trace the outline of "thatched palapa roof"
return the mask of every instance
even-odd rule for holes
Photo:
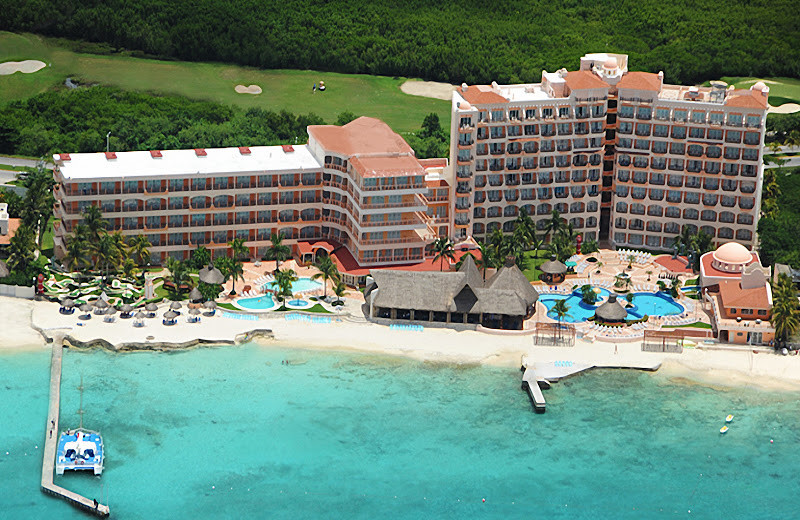
[[[627,311],[617,300],[617,294],[611,294],[606,302],[605,302],[598,307],[595,312],[595,317],[601,320],[613,322],[626,320],[627,315]]]
[[[551,259],[543,263],[539,268],[543,273],[550,274],[565,274],[567,271],[567,266],[563,263],[557,260],[555,256],[552,256]]]

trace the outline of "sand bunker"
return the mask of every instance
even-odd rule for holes
[[[262,88],[257,85],[253,85],[245,86],[240,84],[235,86],[235,92],[242,94],[252,94],[256,95],[262,93]]]
[[[445,83],[425,81],[408,80],[400,86],[402,92],[411,95],[446,100],[451,100],[453,91],[457,86]]]
[[[800,104],[794,103],[786,103],[776,107],[770,106],[768,110],[768,113],[786,114],[793,113],[800,111]]]
[[[14,62],[12,61],[0,63],[0,75],[9,75],[17,72],[28,73],[33,73],[47,66],[44,62],[36,60],[24,60],[26,61]]]

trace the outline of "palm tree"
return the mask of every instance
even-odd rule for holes
[[[438,260],[440,261],[440,271],[443,271],[443,263],[446,257],[449,260],[453,260],[455,255],[453,244],[448,238],[440,237],[433,242],[434,262]]]
[[[636,259],[635,255],[631,254],[627,256],[628,264],[628,269],[630,269],[632,268],[632,264],[635,260]]]
[[[23,184],[27,190],[26,194],[23,200],[22,216],[24,221],[28,223],[38,237],[37,247],[41,252],[44,235],[53,216],[53,206],[55,201],[53,190],[55,183],[52,173],[45,169],[43,163],[40,163],[36,170],[24,177]]]
[[[337,302],[341,302],[341,298],[346,294],[347,287],[344,283],[340,281],[336,281],[332,289],[337,298]]]
[[[98,207],[93,204],[84,210],[83,215],[83,222],[87,228],[91,237],[95,242],[99,240],[100,236],[107,228],[107,221],[102,217],[102,213]]]
[[[137,269],[137,265],[133,258],[129,257],[123,261],[121,266],[121,270],[124,277],[128,279],[132,279],[135,277]]]
[[[647,279],[648,283],[651,279],[651,275],[653,274],[653,271],[651,270],[647,270],[646,273],[648,277]]]
[[[791,278],[787,275],[782,273],[774,284],[774,302],[771,314],[770,320],[775,330],[777,347],[783,346],[791,336],[795,335],[800,329],[800,311],[796,294]]]
[[[298,280],[298,278],[294,270],[288,269],[280,270],[275,273],[275,295],[279,302],[283,302],[288,298],[292,298],[292,283]]]
[[[662,280],[658,280],[657,282],[657,286],[658,286],[660,291],[664,293],[667,289],[666,283]]]
[[[109,271],[121,264],[123,255],[123,250],[120,246],[121,238],[121,234],[116,233],[112,234],[105,233],[100,236],[98,241],[94,246],[94,253],[97,259],[97,264],[104,273],[106,280],[108,277]]]
[[[593,305],[597,300],[597,294],[594,289],[590,284],[585,284],[580,287],[583,302],[589,305]]]
[[[475,258],[476,265],[482,272],[484,283],[486,279],[486,269],[495,267],[495,260],[493,257],[493,251],[490,245],[485,242],[478,243],[480,254],[480,258]]]
[[[673,298],[678,297],[680,288],[682,284],[681,280],[677,277],[672,280],[670,288],[670,293]]]
[[[525,249],[528,249],[536,239],[535,225],[525,209],[521,208],[517,217],[515,220],[514,237],[523,244]]]
[[[676,238],[674,243],[677,247],[678,253],[682,255],[687,253],[692,246],[692,241],[693,237],[691,229],[687,226],[684,226],[681,230],[680,234]]]
[[[172,257],[168,257],[167,264],[167,268],[170,272],[169,279],[174,285],[176,293],[180,299],[182,287],[180,287],[189,281],[189,273],[187,265],[183,262]]]
[[[276,272],[280,269],[280,261],[284,261],[291,257],[291,252],[290,248],[282,243],[284,236],[282,232],[280,233],[272,233],[270,239],[271,244],[266,251],[266,258],[269,260],[276,260]]]
[[[152,245],[149,241],[143,234],[139,234],[130,238],[128,241],[128,245],[129,249],[128,252],[130,256],[136,263],[140,267],[144,267],[150,259],[150,253],[149,249]]]
[[[546,221],[545,226],[545,236],[553,236],[557,234],[565,228],[565,220],[561,216],[558,210],[553,209],[550,218]]]
[[[565,299],[561,299],[556,301],[551,310],[553,312],[557,315],[558,321],[559,339],[561,335],[561,322],[564,317],[568,315],[570,308],[569,304],[567,304]]]
[[[87,238],[88,234],[88,229],[83,224],[79,224],[74,227],[71,239],[67,241],[65,255],[63,259],[64,266],[70,271],[74,271],[92,265],[87,256],[87,252],[89,249],[89,243]]]
[[[35,232],[30,226],[23,223],[17,229],[15,235],[11,238],[8,250],[9,254],[7,264],[10,270],[19,273],[25,273],[28,269],[35,259],[34,251],[35,245]]]
[[[244,281],[244,276],[243,263],[240,261],[234,259],[230,259],[229,269],[228,273],[232,281],[232,289],[230,293],[230,297],[236,295],[235,287],[235,283],[237,279]]]
[[[231,241],[228,244],[231,250],[233,258],[237,261],[241,261],[242,257],[249,254],[249,248],[245,246],[245,240],[241,238],[235,238]]]
[[[324,293],[323,298],[327,298],[327,285],[328,280],[338,281],[340,274],[336,265],[328,254],[317,259],[315,266],[320,272],[311,276],[311,279],[315,280],[321,278],[323,279],[324,284]]]

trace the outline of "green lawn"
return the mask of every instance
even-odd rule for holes
[[[739,77],[722,77],[721,80],[736,88],[749,89],[752,85],[758,81],[763,81],[769,87],[770,91],[768,100],[770,105],[775,106],[791,102],[800,103],[800,79],[780,77],[769,78]]]
[[[53,41],[35,35],[0,32],[0,62],[38,59],[49,65],[36,73],[0,76],[0,104],[15,100],[25,99],[62,84],[67,76],[86,84],[93,83],[116,86],[124,89],[178,95],[240,106],[245,108],[256,107],[273,110],[285,110],[297,114],[316,113],[328,122],[334,122],[339,113],[346,111],[382,119],[398,132],[417,131],[427,113],[437,112],[444,129],[449,129],[450,104],[446,101],[406,95],[399,88],[406,78],[292,70],[267,70],[213,63],[200,63],[132,58],[121,54],[111,55],[79,54],[58,45]],[[257,84],[264,90],[261,95],[238,94],[233,89],[238,84]],[[325,92],[312,93],[312,84],[324,81],[327,88]]]
[[[540,251],[536,252],[532,251],[527,251],[525,255],[527,262],[527,268],[523,273],[529,281],[539,281],[539,276],[543,273],[537,268],[550,258],[550,254],[545,251]]]
[[[675,326],[673,327],[677,328],[691,328],[710,329],[712,328],[710,324],[703,322],[697,322],[693,323],[681,325]]]

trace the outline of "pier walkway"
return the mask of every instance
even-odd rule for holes
[[[550,384],[585,371],[596,368],[634,369],[639,370],[654,371],[660,368],[661,362],[657,361],[623,364],[589,364],[566,361],[523,363],[522,388],[528,393],[536,413],[544,413],[547,405],[541,388],[550,388]]]
[[[75,506],[88,512],[101,517],[107,517],[110,513],[108,506],[101,504],[54,484],[54,470],[59,433],[60,393],[63,351],[63,337],[55,337],[53,342],[51,364],[50,392],[49,401],[49,410],[47,419],[45,444],[42,467],[41,488],[44,493],[63,499]]]

